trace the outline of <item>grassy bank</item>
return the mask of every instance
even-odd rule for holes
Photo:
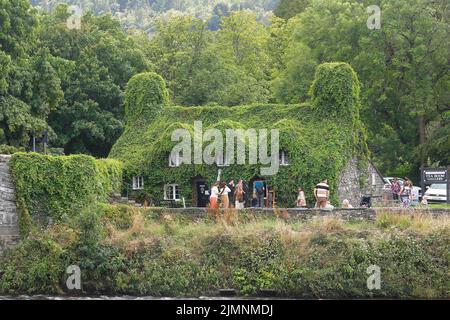
[[[379,214],[376,222],[345,222],[332,217],[304,222],[288,223],[279,218],[257,218],[243,214],[232,213],[222,217],[204,218],[194,221],[181,217],[121,206],[102,205],[83,212],[79,217],[64,224],[53,225],[45,230],[35,230],[17,247],[5,253],[0,259],[0,294],[65,294],[66,270],[69,265],[79,265],[82,272],[82,294],[118,294],[168,296],[194,296],[216,294],[218,288],[236,288],[241,295],[255,295],[262,289],[274,289],[281,296],[312,298],[398,297],[450,298],[449,268],[450,256],[450,219],[446,217],[434,219],[421,215],[410,216],[387,213]],[[377,264],[381,269],[381,290],[367,290],[367,267]]]
[[[442,203],[430,203],[429,206],[431,208],[439,208],[450,209],[450,204]]]

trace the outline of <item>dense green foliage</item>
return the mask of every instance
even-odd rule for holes
[[[255,13],[241,11],[231,13],[227,16],[222,17],[220,24],[221,28],[215,32],[208,30],[207,22],[188,16],[173,17],[169,19],[162,19],[157,21],[156,26],[157,33],[149,42],[146,38],[142,39],[145,53],[155,65],[154,71],[161,75],[167,82],[168,89],[173,102],[180,105],[195,105],[216,104],[228,106],[259,102],[268,102],[270,98],[270,81],[271,66],[268,49],[270,37],[269,31],[262,22],[258,22]]]
[[[40,136],[44,130],[49,130],[50,145],[64,148],[66,153],[84,153],[105,157],[122,130],[124,86],[132,75],[150,69],[150,64],[138,47],[125,33],[118,22],[109,16],[95,17],[91,14],[84,14],[80,29],[71,30],[67,28],[67,20],[70,16],[65,5],[57,7],[55,11],[48,15],[38,15],[36,11],[31,9],[26,0],[13,1],[9,0],[1,0],[0,11],[2,16],[0,34],[0,59],[1,63],[0,90],[0,142],[19,147],[30,147],[29,140],[32,135]]]
[[[445,115],[449,108],[448,100],[449,76],[449,7],[445,1],[413,0],[388,0],[375,3],[369,1],[317,0],[311,2],[307,9],[288,21],[284,30],[286,37],[282,66],[278,76],[274,81],[274,94],[281,101],[289,103],[303,99],[308,92],[308,87],[304,84],[313,79],[315,66],[325,61],[344,61],[350,63],[357,73],[361,81],[363,109],[361,116],[368,129],[369,143],[377,167],[387,175],[409,175],[417,177],[421,163],[429,165],[449,165],[450,144],[444,133],[448,131],[448,122]],[[365,26],[370,15],[365,9],[374,3],[381,7],[381,30],[371,30]]]
[[[309,5],[311,1],[312,0],[281,0],[277,7],[274,11],[274,14],[279,17],[286,19],[289,19],[304,11]]]
[[[16,197],[19,209],[21,213],[27,212],[37,222],[46,224],[51,221],[59,221],[76,214],[88,204],[98,201],[107,201],[109,195],[114,192],[120,191],[122,182],[122,166],[120,162],[108,159],[97,160],[87,155],[57,156],[42,155],[35,153],[15,153],[12,157],[10,165],[12,177],[15,187]]]
[[[448,111],[450,81],[449,72],[449,8],[446,0],[382,0],[377,3],[382,9],[381,30],[369,30],[367,6],[375,4],[367,0],[291,0],[157,1],[112,1],[68,0],[63,2],[81,5],[83,12],[80,29],[68,30],[67,25],[67,5],[57,6],[59,2],[29,1],[39,9],[33,10],[26,0],[1,0],[0,5],[0,144],[29,148],[29,139],[33,132],[39,135],[45,129],[49,130],[51,146],[63,148],[66,153],[83,153],[105,157],[123,129],[125,83],[135,74],[146,71],[158,72],[166,81],[170,99],[177,105],[245,105],[253,103],[297,103],[307,100],[316,67],[323,62],[343,61],[352,65],[361,81],[362,119],[368,130],[368,142],[375,164],[384,174],[417,176],[420,164],[445,166],[449,164],[450,151]]]
[[[38,19],[35,12],[30,9],[28,1],[24,0],[13,1],[7,0],[0,0],[0,7],[0,143],[18,146],[25,146],[29,140],[29,134],[34,131],[38,132],[46,129],[46,118],[52,110],[54,110],[63,93],[60,88],[60,83],[55,70],[50,62],[51,58],[46,49],[39,46],[36,37],[36,29],[38,25]]]
[[[325,117],[329,116],[338,117],[349,118],[353,120],[352,122],[359,120],[360,104],[360,88],[358,79],[355,73],[347,64],[341,63],[327,63],[319,66],[316,71],[314,80],[311,87],[312,104],[316,113]]]
[[[12,146],[3,144],[1,145],[0,146],[0,154],[13,154],[17,152],[25,151],[24,148],[19,148]]]
[[[91,11],[98,15],[105,14],[111,14],[121,23],[124,28],[130,32],[137,30],[144,30],[150,34],[156,31],[155,25],[157,20],[171,15],[180,15],[187,14],[198,17],[208,21],[208,24],[212,30],[217,30],[219,26],[221,17],[229,13],[244,10],[254,11],[260,19],[264,19],[271,15],[271,10],[275,9],[278,4],[279,0],[176,0],[98,0],[62,0],[58,1],[36,0],[29,0],[32,4],[42,11],[51,11],[60,3],[74,4],[80,6],[84,12]]]
[[[64,93],[64,97],[59,103],[55,112],[50,115],[48,123],[55,133],[51,143],[58,146],[64,147],[66,153],[85,153],[100,157],[107,155],[112,145],[121,133],[123,128],[123,91],[128,80],[136,73],[149,70],[150,64],[136,44],[126,36],[119,23],[107,16],[96,17],[90,14],[84,15],[81,24],[81,30],[68,30],[66,21],[70,15],[65,6],[60,6],[51,15],[43,17],[39,31],[39,35],[43,45],[48,48],[58,68],[58,73]]]
[[[89,295],[97,294],[151,296],[194,297],[217,294],[219,288],[236,288],[240,295],[256,295],[262,289],[273,289],[283,297],[316,298],[363,298],[380,297],[403,298],[449,298],[448,268],[449,232],[448,221],[434,221],[430,218],[395,217],[383,216],[375,223],[353,222],[344,223],[336,220],[321,220],[299,223],[287,223],[270,218],[245,218],[243,212],[237,225],[226,225],[205,219],[194,223],[186,218],[168,215],[160,216],[148,210],[142,214],[125,207],[103,206],[92,211],[87,211],[65,224],[51,226],[46,232],[33,233],[20,244],[0,257],[0,294],[74,294],[66,289],[67,265],[79,265],[81,273],[82,294]],[[370,265],[379,265],[381,272],[381,290],[367,290],[367,269]]]
[[[132,176],[144,176],[144,189],[154,201],[163,200],[163,185],[172,183],[179,184],[182,196],[188,204],[192,198],[193,186],[193,178],[202,177],[210,183],[215,181],[218,169],[216,165],[199,164],[182,165],[174,168],[169,167],[169,156],[172,149],[177,143],[171,140],[172,132],[177,129],[187,129],[193,137],[194,121],[203,121],[203,132],[210,128],[219,129],[225,138],[225,129],[278,129],[280,133],[280,150],[287,151],[290,159],[290,166],[281,166],[277,175],[264,177],[270,185],[275,188],[280,196],[277,200],[279,205],[292,206],[295,202],[297,188],[303,186],[311,200],[313,187],[326,176],[329,180],[332,187],[333,200],[336,204],[338,179],[342,170],[352,156],[363,158],[367,156],[362,124],[359,119],[359,82],[351,67],[343,63],[332,63],[320,66],[317,73],[318,77],[312,86],[313,96],[313,105],[264,105],[260,104],[232,107],[180,107],[167,105],[164,83],[160,77],[153,74],[144,74],[133,77],[128,84],[126,94],[127,122],[124,133],[113,147],[110,157],[124,161],[126,181],[130,183]],[[249,164],[247,155],[246,165],[232,165],[223,168],[223,179],[243,179],[248,182],[259,175],[262,164]],[[250,139],[244,141],[248,151]],[[204,140],[203,148],[209,144]],[[225,140],[223,151],[225,155]]]
[[[168,96],[164,79],[160,76],[154,73],[145,73],[134,76],[128,83],[126,93],[126,111],[125,109],[127,124],[145,123],[153,120],[164,111],[164,106],[168,106]]]

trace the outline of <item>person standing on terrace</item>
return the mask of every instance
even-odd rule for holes
[[[329,187],[327,179],[323,179],[320,183],[317,184],[314,190],[314,195],[317,202],[317,206],[320,210],[320,208],[325,208],[329,199]]]
[[[222,207],[222,209],[228,209],[229,207],[229,194],[231,191],[226,182],[223,182],[221,186],[220,192]]]
[[[394,178],[393,183],[392,181],[391,188],[394,202],[399,200],[399,195],[401,188],[401,186],[397,178]]]
[[[301,207],[305,208],[306,206],[306,199],[303,187],[298,189],[297,204],[296,202],[297,207]]]
[[[218,196],[219,192],[218,185],[219,187],[219,182],[215,182],[212,187],[211,189],[210,202],[210,208],[215,209],[219,208],[218,207]]]
[[[239,210],[240,209],[244,209],[244,207],[245,197],[244,199],[245,193],[243,183],[243,182],[241,179],[238,184],[234,194],[235,196],[235,208]]]

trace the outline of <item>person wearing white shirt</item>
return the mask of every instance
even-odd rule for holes
[[[219,183],[217,182],[215,183],[214,183],[211,189],[210,202],[210,207],[213,209],[217,209],[218,207],[218,203],[219,187],[218,189]]]
[[[231,191],[229,187],[227,185],[225,181],[224,183],[222,183],[220,191],[222,206],[223,209],[228,209],[229,207],[229,197],[228,195]]]

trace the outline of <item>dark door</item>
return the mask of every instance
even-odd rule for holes
[[[198,181],[196,182],[197,196],[197,207],[206,207],[209,201],[209,189],[205,181]]]

